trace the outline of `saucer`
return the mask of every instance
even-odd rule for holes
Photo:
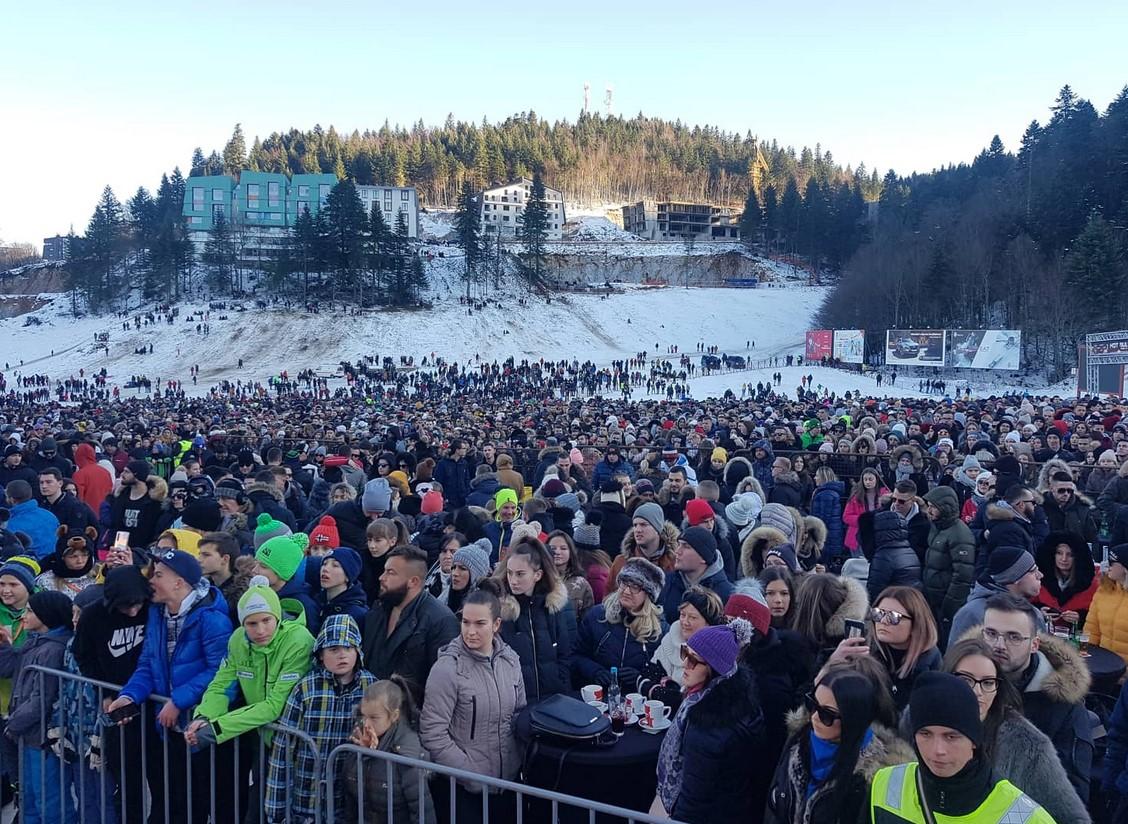
[[[671,726],[672,722],[670,719],[664,719],[654,726],[650,726],[642,723],[640,718],[639,727],[643,732],[654,734],[664,731]]]

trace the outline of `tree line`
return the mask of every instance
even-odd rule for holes
[[[840,282],[817,314],[822,328],[864,328],[877,339],[888,328],[1021,328],[1026,363],[1045,365],[1054,377],[1061,377],[1076,364],[1077,343],[1086,333],[1124,328],[1128,312],[1128,108],[1128,86],[1123,89],[1102,114],[1066,85],[1056,97],[1048,123],[1030,122],[1016,153],[1008,152],[997,135],[973,161],[903,178],[891,171],[884,177],[871,238],[847,259]]]

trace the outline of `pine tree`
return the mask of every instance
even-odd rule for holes
[[[764,215],[764,224],[766,231],[769,251],[774,247],[781,229],[778,202],[778,195],[775,186],[770,185],[765,188],[763,209]]]
[[[333,187],[328,196],[324,212],[328,230],[329,265],[336,271],[337,275],[333,282],[333,295],[335,299],[337,287],[354,290],[359,297],[360,279],[359,274],[364,258],[364,240],[369,224],[358,192],[352,181],[345,180]]]
[[[470,180],[468,178],[463,181],[461,194],[453,222],[456,234],[456,243],[464,252],[464,279],[466,286],[466,297],[469,302],[471,295],[471,284],[478,278],[478,268],[483,256],[481,213],[481,205]]]
[[[1119,240],[1117,231],[1099,213],[1093,213],[1083,230],[1073,242],[1065,258],[1066,281],[1076,302],[1074,310],[1086,318],[1093,331],[1108,331],[1122,326],[1126,265],[1124,244]]]
[[[421,294],[427,290],[429,285],[422,258],[418,253],[412,255],[411,260],[410,278],[409,283],[413,301],[418,301]]]
[[[96,311],[117,294],[122,285],[115,274],[124,257],[126,242],[126,227],[124,211],[110,187],[106,186],[87,228],[83,244],[85,259],[88,265],[82,268],[84,275],[84,289],[90,308]]]
[[[789,250],[794,251],[796,246],[802,213],[802,200],[795,177],[789,177],[780,201],[779,210],[780,227],[784,243]]]
[[[234,253],[230,228],[224,214],[221,212],[216,214],[202,257],[202,262],[209,267],[209,275],[207,281],[213,291],[222,293],[232,291],[233,284]]]
[[[545,188],[540,172],[534,173],[529,195],[518,223],[518,234],[523,246],[524,270],[533,285],[542,286],[544,278],[545,256],[545,249],[548,233],[548,212]]]
[[[300,212],[290,233],[290,240],[289,245],[294,268],[302,277],[303,302],[309,304],[310,277],[317,265],[319,247],[317,226],[308,209],[303,207]]]
[[[236,123],[232,136],[225,146],[223,153],[223,172],[235,179],[247,166],[247,150],[241,124]]]
[[[389,268],[389,255],[391,239],[391,230],[388,226],[379,202],[373,202],[369,219],[368,246],[369,267],[373,274],[373,285],[378,290],[385,288],[384,277]]]
[[[193,152],[190,168],[190,176],[193,177],[201,176],[205,173],[206,161],[203,153],[201,147],[196,147]]]
[[[402,210],[398,212],[394,228],[388,239],[392,275],[391,296],[394,305],[404,305],[412,301],[411,288],[411,251],[405,212]]]
[[[759,241],[764,223],[764,215],[754,187],[750,187],[744,205],[740,223],[740,232],[743,243],[749,247]]]

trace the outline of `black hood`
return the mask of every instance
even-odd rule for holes
[[[107,606],[112,609],[122,606],[148,602],[150,595],[149,585],[140,569],[132,565],[113,569],[106,575],[103,593],[103,598]]]

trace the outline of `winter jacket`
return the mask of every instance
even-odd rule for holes
[[[319,630],[329,616],[341,614],[351,616],[356,622],[358,626],[363,626],[369,610],[366,594],[359,584],[354,583],[334,598],[329,599],[325,590],[318,591],[314,599],[318,607],[318,626]]]
[[[31,539],[30,552],[41,561],[55,552],[59,520],[48,510],[40,506],[34,498],[11,506],[7,528],[13,532],[22,532]]]
[[[574,681],[583,684],[597,683],[612,668],[642,670],[660,645],[662,636],[642,642],[636,638],[622,619],[618,599],[608,596],[613,621],[608,618],[608,602],[600,603],[587,612],[579,626],[579,633],[573,664]],[[663,618],[661,624],[662,634],[666,634],[667,626]]]
[[[19,650],[29,637],[29,633],[24,630],[21,617],[26,613],[26,608],[17,610],[0,602],[0,625],[11,632],[11,645]],[[0,714],[6,715],[11,694],[12,682],[7,678],[0,678]]]
[[[515,733],[514,718],[527,705],[521,662],[516,653],[500,638],[495,635],[493,650],[489,655],[470,650],[459,635],[443,648],[426,682],[426,698],[420,721],[420,740],[435,763],[497,778],[514,779],[520,767],[521,755]],[[481,793],[482,787],[472,782],[459,781],[467,790]]]
[[[846,495],[845,484],[839,480],[818,485],[812,496],[810,507],[811,515],[820,519],[827,527],[827,536],[825,554],[828,559],[840,559],[844,553],[845,527],[842,516],[843,512],[842,502]]]
[[[741,456],[737,456],[730,459],[723,472],[723,482],[721,486],[721,502],[726,504],[731,502],[741,480],[748,477],[755,477],[753,464],[750,460]],[[770,477],[770,460],[769,462],[768,473]]]
[[[453,510],[466,505],[466,500],[471,491],[471,468],[468,460],[464,459],[456,461],[449,457],[445,457],[440,460],[435,468],[433,478],[443,486],[443,497],[449,508]]]
[[[1117,477],[1117,470],[1097,467],[1091,470],[1086,480],[1084,490],[1087,495],[1095,497],[1100,496],[1110,482]]]
[[[466,498],[466,505],[486,508],[487,504],[494,498],[501,485],[497,477],[493,472],[472,478],[470,482],[470,491]]]
[[[875,499],[875,505],[873,509],[867,507],[864,501],[851,497],[846,503],[843,510],[842,520],[846,526],[846,531],[844,539],[844,546],[854,554],[859,550],[858,533],[858,520],[861,515],[876,508],[876,501],[890,492],[882,486],[877,492]]]
[[[18,466],[14,468],[8,466],[6,462],[0,462],[0,488],[5,488],[7,484],[14,480],[24,480],[28,482],[34,492],[38,490],[38,474],[34,468],[26,464],[22,463]]]
[[[1128,685],[1122,687],[1112,715],[1107,725],[1107,747],[1103,761],[1104,769],[1102,784],[1105,793],[1123,796],[1128,796]]]
[[[752,474],[760,484],[766,495],[769,495],[774,484],[774,480],[771,473],[771,468],[774,461],[774,454],[770,442],[764,438],[753,443],[750,452],[753,456],[756,450],[761,449],[767,453],[763,459],[752,459]]]
[[[356,711],[367,688],[377,680],[373,675],[359,666],[351,683],[343,684],[323,666],[317,656],[319,650],[331,646],[359,646],[360,632],[345,616],[333,616],[327,620],[317,638],[311,670],[301,679],[290,693],[278,722],[280,726],[296,729],[310,736],[322,755],[348,742],[355,723]],[[318,774],[314,755],[311,750],[295,741],[294,747],[276,746],[272,748],[267,773],[264,806],[269,821],[285,821],[287,798],[290,802],[289,814],[299,817],[313,817],[315,792],[318,780],[324,777],[325,761],[321,761],[322,775]],[[337,787],[339,811],[343,802],[342,788]]]
[[[1080,619],[1079,623],[1083,625],[1100,582],[1100,578],[1088,544],[1078,535],[1070,533],[1052,533],[1039,548],[1036,560],[1043,577],[1041,589],[1032,602],[1039,607],[1047,607],[1056,612],[1076,611]],[[1073,558],[1073,578],[1063,588],[1057,576],[1055,561],[1056,547],[1062,542],[1070,547]]]
[[[434,806],[426,780],[420,780],[420,767],[398,764],[392,765],[392,783],[389,787],[387,763],[377,758],[360,758],[359,770],[356,754],[349,754],[343,760],[341,784],[344,788],[344,802],[340,809],[341,820],[349,824],[356,824],[361,821],[376,824],[395,824],[399,822],[422,822],[426,824],[435,824],[436,820]],[[430,759],[422,744],[419,735],[402,716],[379,740],[377,750],[423,761]],[[357,787],[364,787],[361,817],[357,815]],[[392,815],[388,816],[390,794]]]
[[[710,506],[714,509],[712,534],[717,544],[718,556],[722,560],[724,574],[731,581],[738,577],[737,559],[739,555],[739,545],[736,531],[724,516],[724,508],[711,502]],[[691,527],[687,517],[683,517],[680,528],[682,532]]]
[[[231,634],[227,647],[227,654],[204,694],[193,716],[210,721],[218,745],[239,735],[276,721],[280,716],[291,691],[310,668],[314,639],[302,622],[283,620],[278,626],[274,636],[265,646],[250,643],[242,626]],[[230,709],[232,688],[237,684],[245,704],[235,709]],[[266,741],[272,736],[267,731]]]
[[[520,659],[526,694],[531,700],[539,701],[552,695],[571,691],[571,669],[576,637],[576,617],[569,600],[566,588],[561,583],[552,592],[523,596],[504,595],[501,599],[501,637]]]
[[[140,705],[152,695],[168,696],[180,711],[179,724],[184,728],[189,722],[191,709],[198,704],[224,659],[232,629],[226,602],[215,587],[209,584],[207,593],[192,605],[184,618],[171,657],[167,651],[167,636],[166,607],[155,604],[150,606],[143,645],[136,669],[120,693]],[[163,736],[165,728],[157,727]]]
[[[917,677],[925,672],[938,670],[941,665],[942,655],[936,646],[922,651],[912,669],[904,676],[900,675],[899,671],[904,659],[904,653],[882,645],[873,637],[871,643],[871,654],[883,663],[889,675],[890,683],[890,691],[899,712],[904,711],[908,704],[912,687]]]
[[[940,512],[940,518],[932,524],[922,577],[925,595],[935,614],[942,635],[945,630],[942,621],[951,619],[966,600],[975,579],[975,544],[968,526],[959,519],[959,507],[957,495],[950,487],[937,487],[928,493],[926,500],[937,506]]]
[[[650,660],[651,664],[659,664],[666,676],[680,686],[683,684],[684,670],[684,665],[680,655],[681,646],[685,640],[681,628],[680,621],[676,620],[669,624],[669,628],[662,637]]]
[[[815,675],[809,644],[797,633],[786,629],[770,628],[766,634],[756,633],[751,642],[742,651],[740,660],[754,675],[757,696],[763,713],[765,728],[765,752],[761,764],[777,764],[787,740],[787,715],[799,706],[802,696],[810,687]]]
[[[85,677],[114,684],[125,684],[136,669],[142,651],[148,617],[148,604],[132,617],[108,606],[103,599],[88,606],[83,610],[76,629],[72,649],[80,671]],[[145,589],[134,594],[139,601],[147,601],[149,596],[147,583],[138,574],[137,583]]]
[[[1088,633],[1092,644],[1110,650],[1128,661],[1128,591],[1120,584],[1107,577],[1103,577],[1092,599],[1084,625],[1084,631]]]
[[[696,497],[696,493],[692,487],[686,486],[680,496],[674,496],[668,488],[661,488],[655,498],[662,508],[666,520],[676,524],[681,522],[684,516],[686,503]]]
[[[1082,536],[1088,544],[1093,542],[1097,539],[1098,525],[1094,516],[1093,504],[1091,500],[1076,492],[1063,510],[1051,492],[1046,492],[1043,497],[1043,508],[1050,532],[1073,532]]]
[[[676,740],[666,736],[659,759],[678,757],[681,765],[679,788],[675,802],[668,812],[672,819],[690,824],[741,824],[756,820],[763,808],[768,784],[766,771],[748,769],[749,765],[755,763],[764,741],[764,724],[761,711],[756,699],[752,674],[743,668],[738,668],[734,674],[720,680],[696,703],[684,710],[683,729],[677,742],[678,752],[667,752]]]
[[[0,678],[12,678],[12,689],[6,726],[6,733],[24,745],[36,748],[44,748],[55,702],[59,689],[58,677],[42,676],[30,667],[39,666],[57,670],[62,669],[66,647],[72,633],[69,625],[43,633],[28,632],[26,641],[18,648],[6,643],[0,646]]]
[[[841,806],[834,806],[838,788],[829,780],[818,786],[808,795],[807,789],[811,779],[806,740],[810,730],[810,719],[806,709],[793,712],[787,722],[792,735],[774,773],[762,824],[848,824],[867,819],[861,817],[868,804],[869,786],[877,772],[882,768],[915,760],[915,753],[895,732],[878,724],[871,725],[872,736],[860,752]]]
[[[639,548],[633,534],[633,530],[628,529],[621,543],[618,555],[614,556],[611,570],[607,585],[607,592],[612,592],[617,586],[617,575],[628,559],[635,557],[645,557],[657,565],[667,574],[673,570],[675,554],[679,532],[674,524],[667,521],[663,526],[660,535],[660,550],[657,556],[652,558],[645,556]]]
[[[78,498],[96,513],[101,504],[112,492],[114,479],[106,470],[97,464],[94,449],[88,444],[84,443],[77,446],[74,453],[78,468],[74,474],[73,479],[78,491]]]
[[[1008,593],[1007,588],[997,585],[989,576],[985,576],[975,582],[965,604],[956,613],[951,622],[951,627],[949,635],[949,644],[965,636],[968,631],[983,624],[987,600],[994,595]],[[1045,632],[1047,628],[1044,616],[1040,611],[1036,615],[1038,632]]]
[[[873,514],[874,553],[871,559],[867,583],[867,590],[871,603],[875,603],[879,594],[888,586],[907,586],[922,589],[921,567],[919,559],[909,543],[906,525],[898,513],[891,511],[881,511]]]
[[[145,495],[135,500],[131,498],[130,489],[123,486],[110,500],[110,517],[104,540],[112,541],[113,535],[118,531],[128,531],[130,535],[130,547],[147,547],[154,543],[158,536],[156,525],[161,513],[161,505],[168,487],[161,480],[159,485],[150,480],[150,485]]]
[[[997,548],[1003,546],[1016,546],[1024,548],[1034,557],[1037,553],[1037,548],[1048,535],[1050,530],[1043,507],[1037,506],[1029,520],[1020,516],[1011,506],[1003,501],[995,501],[985,507],[983,540],[985,544],[985,551],[980,552],[976,560],[976,574],[981,577],[986,571],[990,554]]]
[[[320,607],[311,594],[310,587],[306,580],[306,570],[308,565],[317,559],[312,556],[307,556],[301,563],[297,571],[290,580],[285,582],[281,589],[276,593],[282,604],[284,615],[288,620],[303,619],[307,629],[311,634],[320,628]]]
[[[299,532],[298,523],[290,509],[285,504],[284,495],[272,484],[254,482],[247,485],[245,491],[247,499],[251,502],[253,509],[249,517],[252,522],[257,521],[258,516],[265,513],[275,520],[283,523],[294,532]]]
[[[684,573],[676,570],[666,575],[664,586],[659,598],[659,604],[663,610],[665,619],[669,624],[677,620],[682,597],[687,589],[693,585],[686,580]],[[713,562],[707,568],[696,584],[714,592],[719,596],[723,604],[733,592],[733,586],[724,572],[722,556],[718,553]]]
[[[798,474],[792,471],[780,473],[780,476],[774,479],[774,484],[768,495],[768,502],[779,503],[803,511],[805,510],[804,490]]]
[[[99,525],[95,512],[72,493],[63,493],[55,502],[41,501],[39,506],[54,515],[61,525],[67,527],[70,534],[81,534],[88,528],[93,528],[97,536]]]
[[[632,520],[627,514],[623,505],[615,501],[605,501],[597,504],[594,509],[601,512],[603,517],[600,527],[600,547],[610,558],[614,558],[619,552],[626,535],[631,530]]]
[[[380,601],[376,601],[369,611],[362,628],[364,660],[367,669],[381,680],[398,673],[415,685],[424,684],[441,648],[459,633],[458,621],[450,610],[425,591],[420,593],[401,613],[392,635],[388,635],[388,608]]]
[[[609,463],[606,458],[597,463],[593,470],[591,484],[593,491],[598,492],[606,482],[612,479],[615,473],[620,472],[626,473],[633,482],[635,475],[634,466],[628,461],[621,458],[614,464]]]
[[[483,527],[483,534],[491,541],[492,549],[490,560],[492,564],[496,564],[500,558],[502,548],[507,549],[511,541],[514,522],[502,522],[495,519],[486,523]]]

